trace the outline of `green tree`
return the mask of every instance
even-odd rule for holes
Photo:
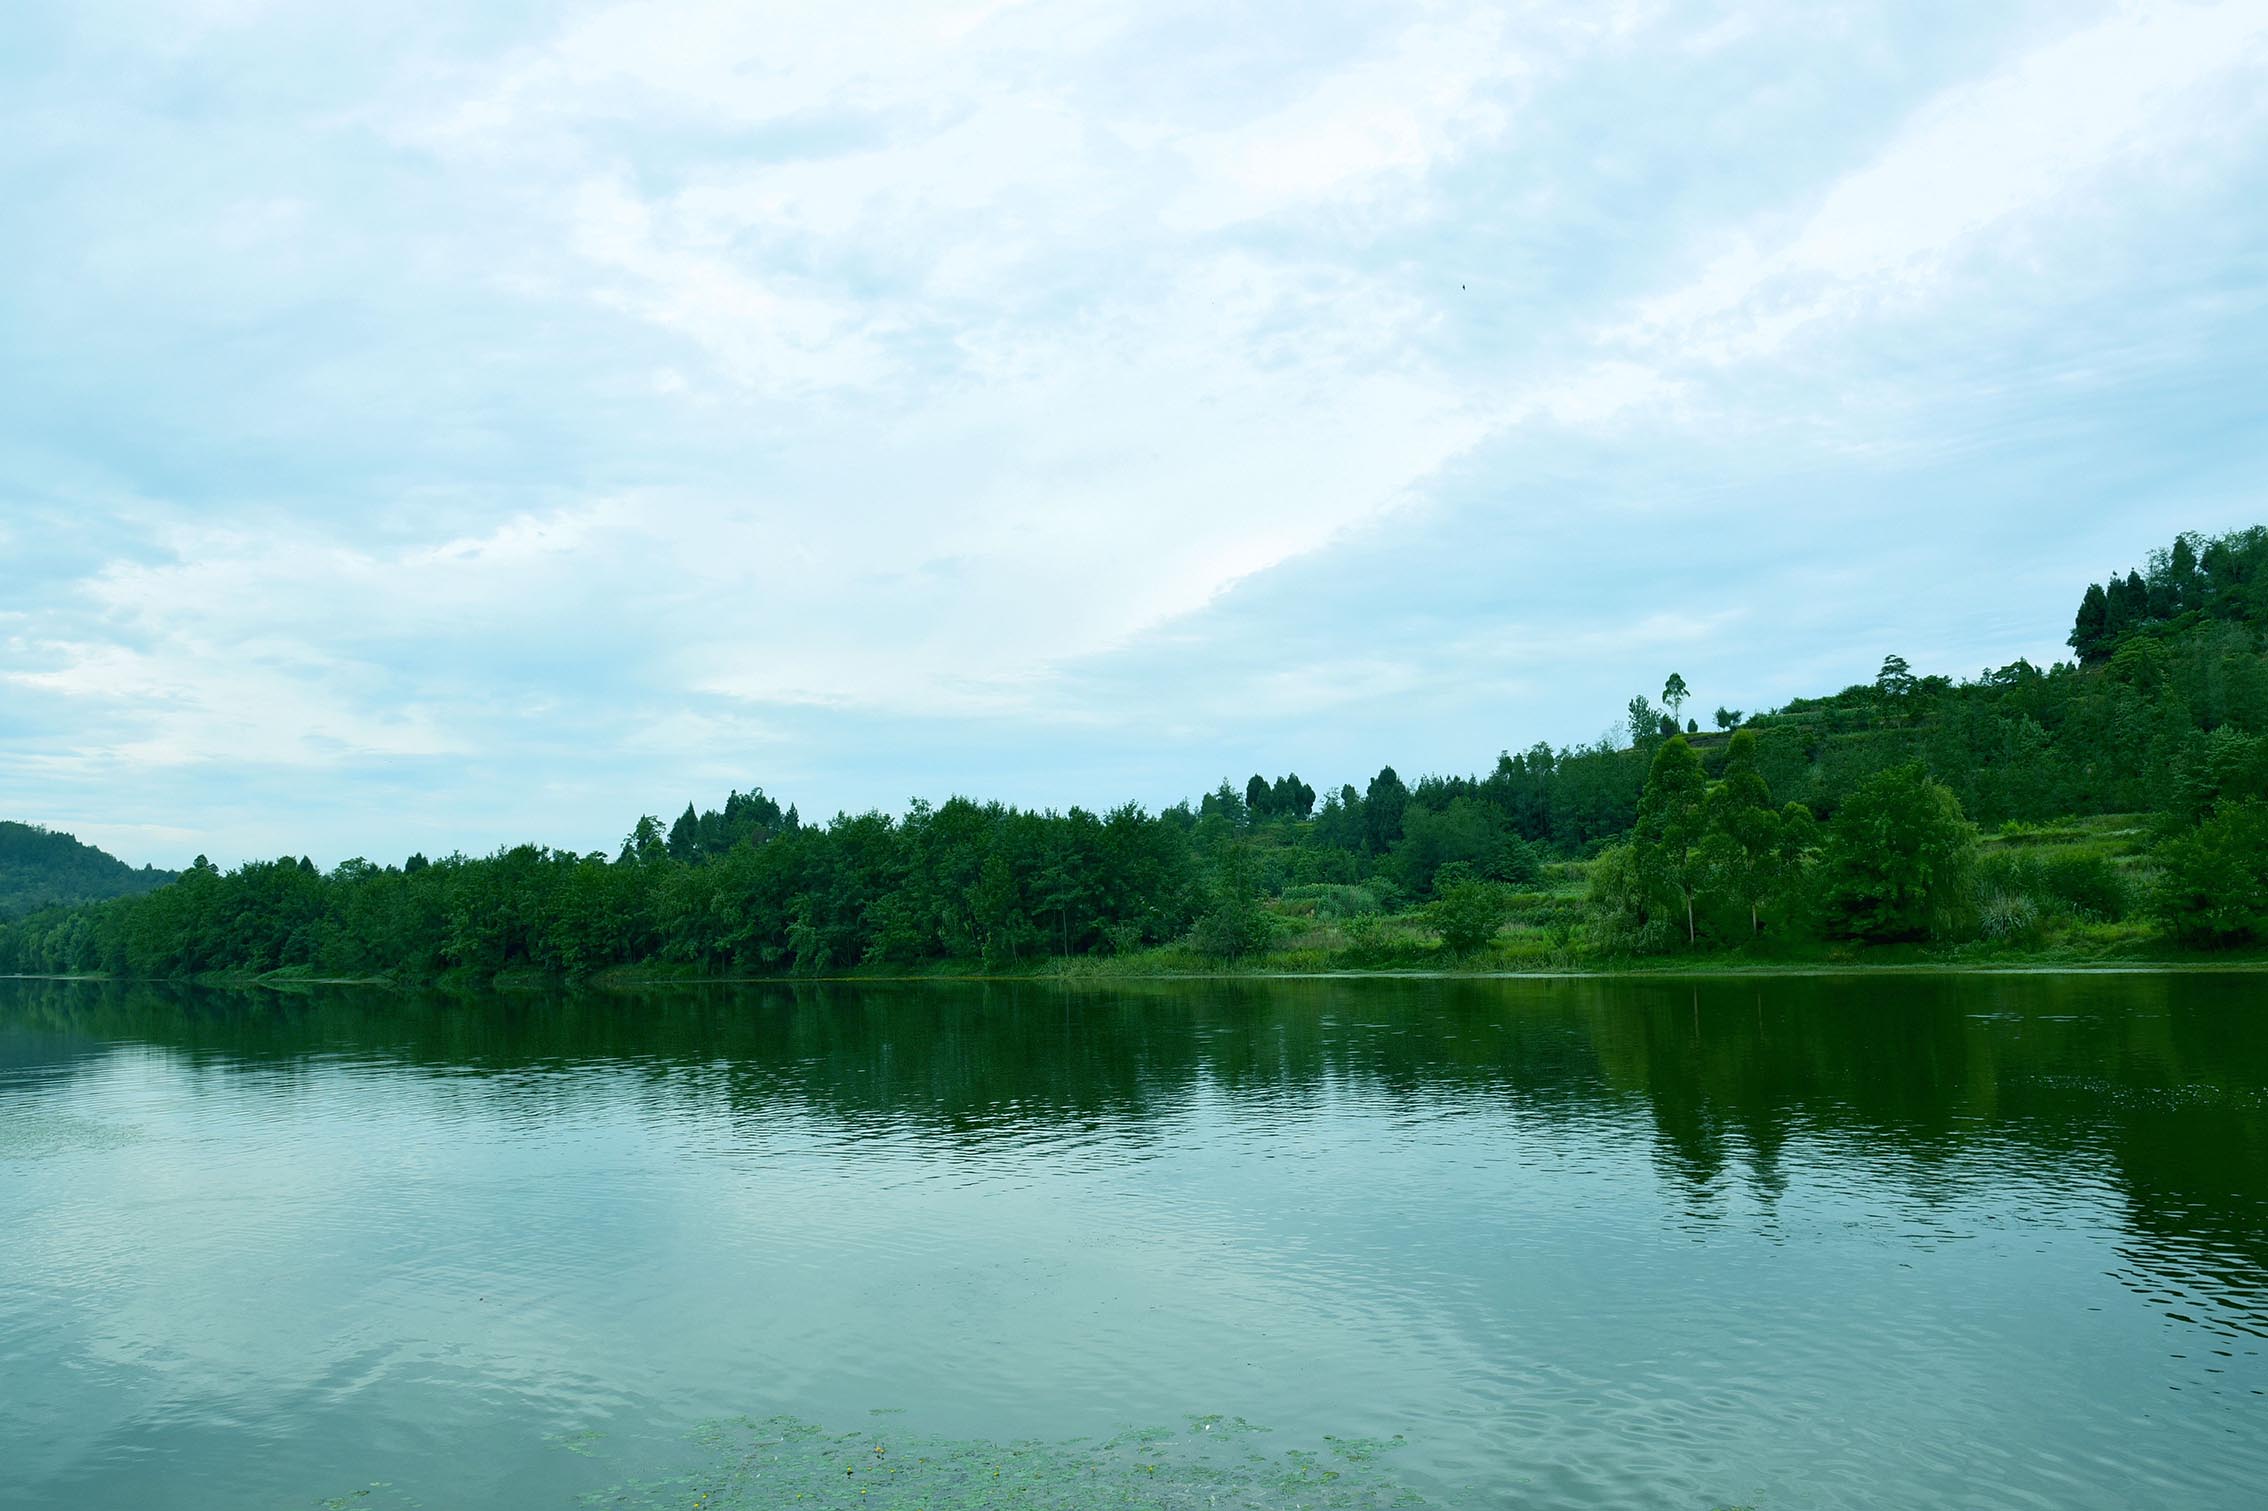
[[[1633,835],[1634,857],[1640,882],[1665,901],[1674,900],[1683,913],[1685,937],[1689,945],[1697,939],[1693,905],[1701,873],[1694,853],[1706,830],[1707,782],[1699,757],[1682,736],[1671,736],[1656,753],[1639,804]]]
[[[1250,893],[1232,881],[1221,886],[1211,907],[1197,920],[1188,937],[1190,947],[1198,954],[1213,959],[1232,962],[1266,950],[1272,939],[1268,916]]]
[[[1382,768],[1369,784],[1361,807],[1366,848],[1374,855],[1385,855],[1402,835],[1408,790],[1391,765]]]
[[[2268,939],[2268,804],[2250,800],[2228,804],[2196,828],[2160,848],[2161,876],[2156,910],[2163,923],[2184,943],[2208,947],[2223,947]]]
[[[1894,654],[1885,657],[1877,676],[1875,686],[1884,706],[1894,709],[1904,707],[1915,694],[1918,684],[1904,658]]]
[[[1659,736],[1663,714],[1642,694],[1633,697],[1626,706],[1627,726],[1633,745],[1643,748]]]
[[[1244,796],[1225,777],[1216,789],[1200,800],[1199,817],[1220,817],[1231,831],[1243,830],[1251,816]]]
[[[667,839],[667,851],[671,859],[688,863],[695,859],[700,849],[699,820],[693,804],[689,802],[684,812],[670,828]]]
[[[1586,901],[1594,940],[1607,954],[1651,953],[1668,948],[1677,934],[1659,899],[1641,875],[1633,843],[1606,847],[1590,865]]]
[[[1674,672],[1668,676],[1663,689],[1662,700],[1673,718],[1679,717],[1683,705],[1691,695],[1683,676]]]
[[[1444,868],[1437,888],[1438,896],[1426,909],[1427,922],[1440,937],[1445,948],[1457,955],[1468,955],[1484,947],[1496,935],[1509,911],[1502,885],[1482,878],[1460,864]]]
[[[2177,612],[2197,607],[2199,564],[2195,535],[2185,533],[2177,537],[2168,556],[2166,578],[2173,610]]]
[[[1702,868],[1710,881],[1710,889],[1746,911],[1748,934],[1761,933],[1761,908],[1779,884],[1784,867],[1780,847],[1781,816],[1772,805],[1770,788],[1757,769],[1757,736],[1753,730],[1741,730],[1730,739],[1724,777],[1708,795]]]
[[[1326,795],[1314,821],[1313,840],[1316,845],[1345,852],[1359,852],[1363,847],[1365,820],[1362,796],[1350,782]]]
[[[1269,807],[1272,814],[1304,820],[1312,816],[1316,798],[1315,790],[1299,778],[1295,772],[1278,778],[1271,786]]]
[[[620,860],[652,865],[668,857],[666,838],[658,819],[651,815],[643,815],[623,843]]]
[[[1391,867],[1406,890],[1423,896],[1436,890],[1436,874],[1459,864],[1483,879],[1498,880],[1512,879],[1510,869],[1517,859],[1509,848],[1519,842],[1509,830],[1501,810],[1473,796],[1460,794],[1439,810],[1412,804],[1406,809],[1403,834],[1394,847]]]
[[[2083,597],[2068,642],[2083,663],[2093,663],[2105,653],[2110,633],[2108,598],[2100,584],[2090,584]]]
[[[1919,763],[1885,769],[1861,783],[1834,817],[1827,854],[1826,907],[1839,932],[1851,938],[1879,942],[1955,937],[1973,917],[1972,887],[1976,854],[1976,836],[1954,792],[1931,779]]]

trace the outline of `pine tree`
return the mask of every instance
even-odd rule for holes
[[[2100,584],[2090,584],[2082,600],[2073,629],[2067,641],[2083,663],[2091,663],[2102,658],[2110,631],[2108,598]]]
[[[699,845],[699,821],[694,805],[690,802],[671,828],[667,838],[667,849],[671,859],[689,863],[695,858]]]
[[[2198,606],[2197,599],[2198,558],[2193,536],[2186,533],[2177,538],[2170,553],[2167,576],[2176,613]]]

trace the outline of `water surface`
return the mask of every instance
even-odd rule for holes
[[[0,980],[0,1505],[205,1508],[772,1504],[781,1487],[861,1505],[1014,1503],[1615,1507],[2255,1507],[2268,1472],[2268,983],[2254,977],[2119,975],[1720,981],[1153,983],[1068,991],[1044,986],[739,988],[628,995],[413,997],[343,989],[288,996]]]

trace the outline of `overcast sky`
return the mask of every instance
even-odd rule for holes
[[[69,829],[135,862],[480,850],[525,839],[610,852],[637,817],[758,784],[810,817],[957,793],[1045,805],[1166,802],[1255,769],[1335,785],[1376,771],[1484,770],[1503,747],[1593,739],[1675,669],[1706,714],[1864,681],[1890,650],[1935,673],[2057,657],[2082,585],[2173,536],[2268,519],[2268,3],[1234,3],[537,3],[32,0],[0,8],[0,814]]]

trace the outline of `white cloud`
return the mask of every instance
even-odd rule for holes
[[[1543,420],[1566,429],[1580,431],[1611,429],[1635,415],[1657,420],[1680,412],[1687,400],[1690,385],[1646,363],[1611,358],[1596,361],[1518,390],[1501,412],[1504,424],[1517,425]]]
[[[1900,50],[1896,8],[1850,6],[1791,30],[1792,7],[1547,4],[1246,9],[1128,0],[1067,4],[669,1],[576,8],[540,35],[493,15],[389,53],[390,26],[335,74],[292,27],[205,31],[199,50],[134,40],[130,6],[92,15],[93,47],[0,120],[70,170],[12,196],[25,302],[0,308],[0,482],[42,514],[0,508],[0,545],[38,589],[1,607],[0,673],[36,728],[0,745],[0,767],[33,796],[60,773],[421,761],[532,773],[515,793],[589,795],[620,772],[728,772],[751,749],[810,772],[866,756],[808,732],[893,715],[950,720],[963,735],[1108,731],[1122,745],[1170,728],[1503,700],[1508,721],[1621,686],[1627,662],[1762,633],[1734,611],[1653,616],[1674,584],[1603,580],[1592,603],[1536,562],[1586,531],[1652,550],[1708,516],[1787,514],[1743,544],[1756,553],[1910,453],[1882,416],[1925,388],[1899,369],[1915,354],[1988,385],[1975,316],[2030,299],[2067,327],[2057,275],[2161,212],[2237,234],[2255,215],[2217,175],[2258,148],[2259,5],[2127,7],[1949,85],[2000,43]],[[1318,554],[1309,571],[1430,613],[1434,575],[1468,569],[1483,582],[1414,649],[1280,593],[1213,686],[1185,685],[1251,581]],[[1436,540],[1443,557],[1372,582],[1372,559],[1408,536]],[[239,103],[146,129],[172,98],[151,80]],[[1276,665],[1271,625],[1305,615],[1313,634]],[[1808,49],[1825,78],[1813,103],[1786,67]],[[2115,386],[2137,361],[2059,366]],[[2094,315],[2128,294],[2111,256]],[[1698,249],[1661,276],[1661,246]]]
[[[1321,80],[1302,97],[1271,113],[1224,129],[1171,135],[1196,184],[1164,209],[1165,221],[1178,229],[1213,229],[1319,203],[1364,198],[1384,179],[1411,180],[1453,153],[1499,138],[1508,125],[1508,111],[1490,92],[1522,74],[1527,66],[1507,42],[1500,14],[1476,9],[1406,29],[1379,57],[1363,59]]]
[[[1436,313],[1398,285],[1326,257],[1267,255],[1216,238],[1219,229],[1338,200],[1403,218],[1431,213],[1419,200],[1374,202],[1505,127],[1491,90],[1521,70],[1491,10],[1423,6],[1244,99],[1194,101],[1118,88],[1105,47],[1146,17],[1142,6],[988,7],[975,11],[797,9],[680,4],[601,10],[514,62],[426,140],[456,164],[519,164],[532,213],[556,215],[562,233],[523,286],[568,289],[688,341],[708,362],[671,361],[668,398],[724,405],[758,434],[790,434],[822,461],[803,470],[672,490],[590,550],[681,588],[703,632],[654,656],[698,690],[783,702],[969,711],[1040,705],[1055,671],[1205,605],[1228,587],[1391,511],[1489,428],[1488,405],[1437,373],[1423,348]],[[691,130],[780,126],[778,150],[648,165],[653,146],[622,128],[629,117]],[[748,579],[753,562],[794,568]]]
[[[706,349],[725,373],[744,386],[789,396],[807,390],[873,382],[884,375],[884,358],[862,326],[864,318],[850,301],[813,291],[798,281],[752,269],[680,232],[656,230],[654,209],[613,181],[586,182],[574,195],[573,247],[604,277],[592,287],[594,298],[687,338]]]
[[[2054,211],[2082,223],[2089,217],[2065,203],[2111,170],[2151,162],[2230,126],[2207,85],[2257,69],[2268,41],[2268,9],[2250,0],[2206,6],[2175,1],[2137,7],[2030,52],[1985,80],[1948,90],[1915,115],[1869,165],[1837,181],[1792,233],[1754,232],[1719,254],[1690,282],[1646,301],[1609,338],[1679,359],[1721,363],[1768,355],[1811,327],[1898,309],[1924,296],[1954,262],[1994,232],[2030,216]]]
[[[65,768],[94,773],[223,762],[247,766],[325,767],[356,759],[443,756],[462,749],[423,707],[395,703],[378,711],[360,682],[371,681],[370,669],[328,660],[293,642],[241,641],[219,644],[181,637],[151,652],[108,643],[44,643],[31,648],[44,669],[5,673],[0,681],[94,705],[110,732],[84,740],[60,762]]]

